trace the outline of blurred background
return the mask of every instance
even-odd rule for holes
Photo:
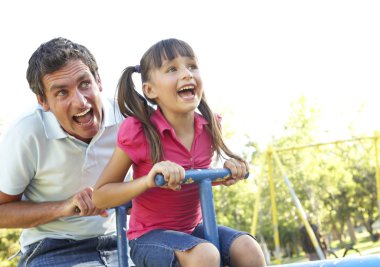
[[[380,107],[376,98],[380,83],[380,41],[379,28],[380,22],[378,1],[293,1],[221,1],[215,2],[198,0],[190,1],[127,1],[115,0],[110,3],[97,0],[67,0],[63,2],[14,0],[0,2],[1,55],[0,68],[1,77],[0,120],[8,121],[26,106],[36,102],[28,87],[25,77],[28,59],[39,45],[55,37],[62,36],[85,45],[94,53],[100,67],[100,74],[108,94],[113,96],[120,73],[126,66],[138,64],[143,53],[153,44],[161,39],[173,37],[185,40],[193,47],[198,56],[208,98],[214,109],[225,117],[224,123],[235,129],[237,135],[248,135],[264,146],[276,135],[281,134],[290,111],[289,104],[304,96],[320,111],[320,136],[326,139],[341,137],[349,133],[348,127],[353,126],[357,134],[370,133],[379,126],[375,119]]]
[[[296,191],[311,219],[321,228],[337,250],[352,241],[353,237],[344,235],[348,229],[359,229],[372,248],[377,233],[371,229],[378,217],[376,183],[377,159],[375,155],[380,109],[378,98],[380,86],[380,1],[334,0],[307,1],[303,0],[235,1],[191,1],[151,0],[128,1],[72,0],[58,1],[36,0],[6,0],[0,2],[0,73],[1,77],[0,118],[0,132],[28,106],[36,104],[36,98],[29,89],[25,76],[29,57],[41,43],[60,36],[85,45],[95,55],[106,94],[113,97],[120,74],[125,67],[138,64],[143,53],[153,44],[162,39],[174,37],[188,42],[197,54],[208,100],[215,111],[223,116],[224,133],[230,146],[244,154],[251,163],[255,178],[233,189],[217,188],[215,195],[217,207],[225,207],[218,214],[218,221],[249,231],[255,225],[254,234],[259,234],[273,259],[286,258],[295,261],[305,256],[301,249],[298,228],[302,225],[289,193],[277,169],[279,179],[275,178],[276,200],[282,203],[278,208],[280,235],[279,252],[274,238],[269,194],[268,147],[272,146],[278,149],[328,143],[333,144],[313,146],[312,150],[290,150],[287,154],[279,153],[288,175],[292,180]],[[0,245],[7,256],[10,246],[17,246],[17,242],[9,242],[2,238]],[[254,201],[259,201],[260,213],[255,217]],[[357,198],[366,199],[366,203],[358,203]],[[11,266],[12,262],[5,261],[2,266]],[[257,198],[259,190],[266,193]],[[334,142],[354,139],[354,142]]]

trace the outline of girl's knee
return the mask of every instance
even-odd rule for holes
[[[186,266],[209,267],[213,266],[218,267],[220,266],[220,255],[218,250],[213,244],[209,243],[201,243],[189,250],[184,252],[176,251],[176,255],[181,267],[182,266]]]
[[[255,239],[248,235],[242,235],[235,239],[231,246],[230,251],[231,262],[233,266],[242,266],[240,267],[247,266],[265,266],[265,260],[264,255],[260,246]]]

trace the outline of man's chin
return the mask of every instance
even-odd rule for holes
[[[93,127],[85,129],[81,129],[75,132],[77,133],[73,135],[73,136],[82,141],[89,143],[94,136],[96,136],[99,131],[99,127],[97,126],[93,126]]]

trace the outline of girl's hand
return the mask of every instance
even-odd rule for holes
[[[167,187],[173,190],[178,191],[181,189],[181,185],[185,177],[185,171],[183,167],[177,164],[170,161],[163,161],[155,164],[148,174],[147,177],[147,183],[149,188],[155,187],[155,176],[158,174],[162,174],[164,177],[164,179],[167,183]]]
[[[244,179],[246,174],[248,173],[248,165],[246,161],[241,161],[237,159],[232,158],[227,160],[226,160],[224,164],[224,168],[228,168],[231,172],[231,178],[230,178],[225,181],[221,183],[224,185],[229,186],[234,184],[238,181]]]
[[[105,210],[96,208],[96,207],[92,201],[92,197],[93,189],[94,188],[88,187],[77,193],[72,197],[64,202],[66,207],[74,214],[70,214],[70,216],[74,215],[83,216],[90,216],[99,215],[103,217],[108,217],[108,212]]]

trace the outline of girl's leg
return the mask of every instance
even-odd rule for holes
[[[176,267],[204,267],[220,267],[220,258],[219,253],[216,247],[207,241],[185,233],[168,230],[154,230],[136,239],[129,240],[129,242],[131,249],[131,257],[136,266],[143,267],[161,267],[165,266]]]
[[[262,251],[258,243],[252,236],[245,232],[238,231],[234,229],[224,226],[218,225],[218,232],[220,243],[220,247],[221,255],[223,262],[223,266],[238,267],[243,267],[247,266],[252,267],[258,267],[265,266],[265,259]],[[200,238],[204,238],[204,229],[202,224],[199,224],[191,234]]]
[[[234,240],[231,245],[230,250],[230,256],[231,266],[236,267],[261,267],[266,265],[264,256],[262,251],[258,243],[255,239],[248,235],[241,235]]]
[[[191,267],[195,266],[200,267],[213,267],[211,266],[220,267],[220,255],[218,250],[213,244],[209,243],[201,243],[191,249],[187,251],[182,251],[176,250],[175,253],[181,267]]]

